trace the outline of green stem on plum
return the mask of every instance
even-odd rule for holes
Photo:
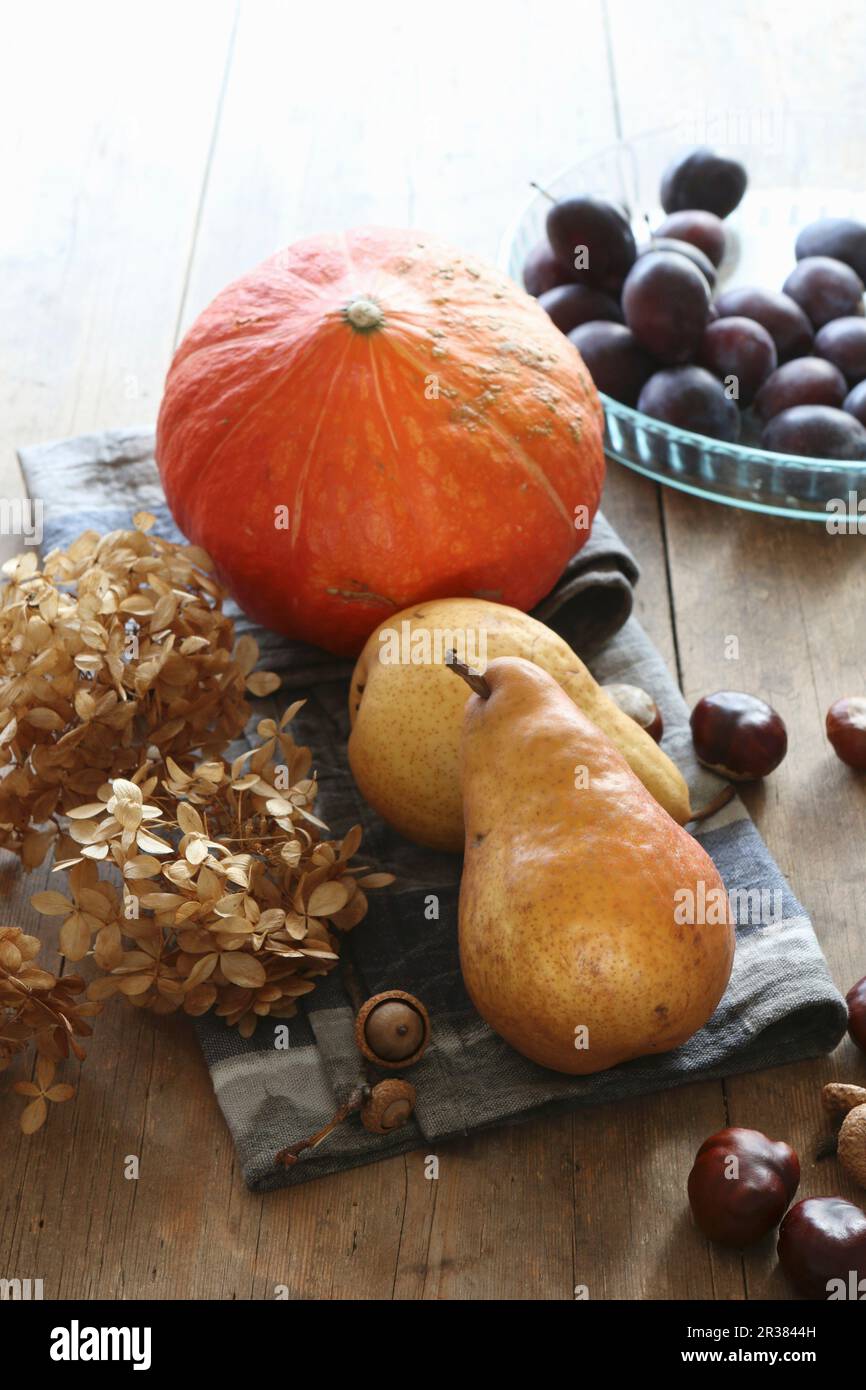
[[[536,182],[534,180],[530,180],[530,186],[534,188],[538,192],[548,199],[551,203],[555,204],[557,200],[549,192]]]

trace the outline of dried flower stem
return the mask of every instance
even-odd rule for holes
[[[352,1114],[359,1112],[371,1088],[365,1085],[354,1090],[346,1103],[337,1110],[331,1120],[315,1134],[280,1151],[275,1157],[275,1163],[288,1167],[294,1164],[302,1152],[316,1147]]]

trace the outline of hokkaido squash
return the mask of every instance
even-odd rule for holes
[[[344,655],[356,654],[373,628],[411,603],[442,596],[479,596],[527,610],[551,589],[572,553],[586,540],[603,483],[602,412],[597,393],[577,351],[531,298],[495,270],[429,237],[407,230],[363,229],[301,241],[273,257],[223,291],[192,325],[170,367],[158,421],[157,458],[169,505],[184,534],[209,552],[222,579],[247,614],[269,627]]]

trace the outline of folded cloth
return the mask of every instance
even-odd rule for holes
[[[792,893],[738,799],[699,828],[697,835],[741,907],[734,971],[727,991],[712,1020],[680,1048],[584,1077],[563,1076],[527,1061],[493,1033],[474,1011],[462,984],[457,953],[456,916],[461,859],[410,845],[364,803],[347,768],[347,680],[352,666],[319,650],[263,632],[234,610],[239,628],[255,631],[265,668],[280,671],[284,689],[308,697],[292,728],[298,741],[311,746],[321,789],[316,809],[337,836],[359,821],[364,828],[363,860],[396,873],[395,886],[372,896],[369,914],[349,938],[355,967],[368,994],[399,987],[421,998],[431,1015],[432,1043],[410,1074],[418,1099],[411,1123],[389,1136],[371,1135],[353,1117],[288,1169],[275,1163],[275,1154],[322,1127],[362,1077],[351,1008],[338,971],[323,979],[288,1026],[288,1049],[275,1047],[274,1022],[265,1019],[248,1042],[214,1016],[195,1021],[217,1096],[236,1142],[248,1186],[260,1190],[296,1183],[494,1125],[799,1060],[832,1050],[846,1029],[846,1007],[829,974],[809,918]],[[665,719],[664,748],[683,770],[696,806],[707,804],[721,784],[695,762],[685,705],[672,676],[631,612],[636,563],[603,516],[597,516],[591,537],[536,613],[560,631],[602,682],[629,681],[651,692]],[[44,549],[66,545],[88,527],[103,531],[127,526],[138,509],[155,513],[158,533],[177,539],[154,465],[152,430],[111,431],[20,451],[29,496],[44,503]],[[268,713],[286,703],[282,692],[265,705]]]

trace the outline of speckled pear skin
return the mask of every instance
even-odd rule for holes
[[[474,598],[450,598],[419,603],[387,620],[369,637],[352,674],[349,705],[352,728],[348,749],[351,768],[362,795],[384,818],[410,840],[439,850],[462,851],[464,832],[459,770],[459,745],[468,688],[439,661],[423,664],[383,664],[380,634],[407,626],[410,631],[483,633],[488,657],[521,656],[534,662],[552,674],[575,703],[614,741],[648,789],[674,818],[683,823],[691,816],[688,788],[678,768],[646,732],[605,694],[585,665],[558,634],[526,613],[505,605]]]
[[[460,958],[464,980],[475,1007],[491,1027],[527,1058],[561,1072],[588,1075],[630,1059],[677,1048],[710,1019],[727,985],[733,960],[734,932],[732,926],[677,924],[675,891],[725,889],[710,856],[651,797],[613,744],[575,705],[550,675],[525,659],[505,657],[491,661],[484,676],[491,696],[469,695],[460,746],[466,839],[459,907]],[[588,1048],[574,1047],[578,1028],[588,1029]]]

